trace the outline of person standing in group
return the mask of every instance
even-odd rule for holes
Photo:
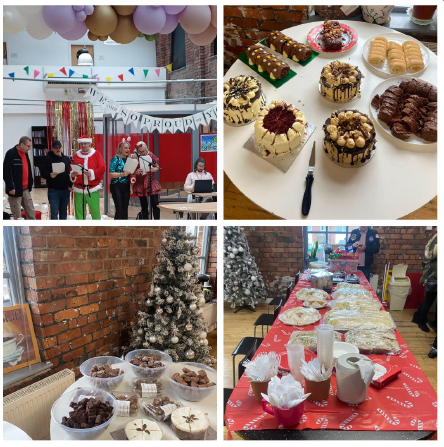
[[[114,220],[128,220],[128,210],[130,198],[130,172],[125,172],[124,167],[127,159],[130,155],[130,136],[127,139],[123,138],[118,147],[117,154],[110,160],[110,176],[111,180],[110,185],[110,190],[113,198],[115,209],[115,213]]]
[[[35,210],[31,195],[33,180],[31,164],[28,155],[28,153],[32,146],[31,138],[24,136],[19,139],[19,144],[8,150],[5,155],[3,167],[3,175],[6,188],[5,191],[8,196],[12,214],[16,219],[21,218],[21,207],[23,206],[25,214],[25,218],[29,220],[35,220]]]
[[[61,144],[57,139],[52,142],[52,151],[49,151],[41,168],[41,175],[47,180],[48,190],[48,197],[50,208],[51,220],[67,220],[67,211],[73,184],[70,178],[70,160],[67,156],[63,154]],[[55,165],[63,165],[58,172],[54,172]],[[62,168],[64,172],[60,172]]]
[[[155,173],[159,170],[159,159],[153,153],[149,151],[147,146],[142,140],[136,144],[135,149],[140,156],[148,156],[152,158],[151,177],[149,174],[149,166],[144,166],[146,170],[142,169],[143,160],[139,159],[139,164],[137,169],[135,172],[136,176],[134,185],[132,185],[132,192],[138,196],[141,206],[141,211],[142,219],[145,220],[149,218],[149,214],[148,197],[150,197],[153,216],[154,220],[160,220],[159,196],[162,190],[162,187],[155,177]]]
[[[101,220],[100,205],[100,194],[101,184],[105,170],[105,164],[102,155],[91,146],[92,142],[92,138],[84,135],[78,139],[80,149],[72,156],[73,161],[71,168],[75,165],[81,165],[85,170],[82,181],[82,175],[75,171],[71,170],[71,180],[73,181],[75,216],[77,220],[82,220],[86,219],[86,204],[88,204],[92,219],[97,220]]]
[[[347,243],[347,247],[352,247],[353,251],[359,253],[358,270],[363,272],[368,281],[370,281],[370,268],[374,259],[374,255],[378,253],[380,249],[380,238],[377,231],[367,226],[361,226],[357,229],[353,230]]]

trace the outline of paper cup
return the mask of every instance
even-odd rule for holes
[[[311,393],[308,399],[314,401],[322,401],[327,399],[329,395],[330,383],[330,377],[326,380],[319,382],[309,380],[305,378],[305,393]]]
[[[264,382],[252,381],[250,379],[250,384],[252,388],[254,395],[255,398],[258,403],[262,403],[262,397],[261,393],[268,394],[268,385],[270,380]]]

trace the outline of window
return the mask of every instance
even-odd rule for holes
[[[212,44],[213,46],[213,55],[216,56],[217,54],[217,35]]]
[[[185,32],[179,23],[176,28],[172,34],[172,52],[171,56],[172,62],[172,71],[182,68],[186,66],[185,36]]]
[[[14,227],[4,227],[3,230],[4,237],[3,252],[3,307],[25,303],[24,289],[19,256],[18,252]]]

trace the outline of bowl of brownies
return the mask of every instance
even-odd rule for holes
[[[172,363],[172,357],[162,351],[147,349],[140,349],[129,352],[125,357],[125,360],[131,367],[135,376],[137,377],[152,378],[159,378],[164,372],[168,365]]]
[[[89,386],[107,390],[114,390],[122,383],[125,373],[128,368],[127,363],[123,360],[117,357],[111,356],[102,356],[89,359],[81,364],[80,371],[88,381]]]
[[[167,367],[165,374],[170,382],[175,393],[182,399],[195,402],[201,401],[210,395],[216,387],[216,382],[217,372],[212,368],[204,364],[189,362],[183,362],[179,363],[173,363]]]
[[[82,440],[93,439],[97,437],[107,429],[109,425],[118,414],[117,404],[116,400],[111,394],[104,390],[88,388],[76,388],[75,390],[64,393],[53,405],[51,409],[51,418],[70,438]]]

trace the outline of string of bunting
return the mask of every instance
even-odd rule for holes
[[[104,111],[108,111],[113,114],[116,118],[121,118],[125,124],[133,123],[136,127],[145,128],[150,133],[157,129],[159,133],[174,133],[178,131],[185,132],[189,129],[196,130],[201,125],[209,125],[212,119],[217,121],[217,106],[215,105],[201,112],[191,115],[185,117],[168,119],[155,117],[139,113],[118,105],[118,104],[95,87],[90,87],[84,96],[94,103],[101,105]]]

